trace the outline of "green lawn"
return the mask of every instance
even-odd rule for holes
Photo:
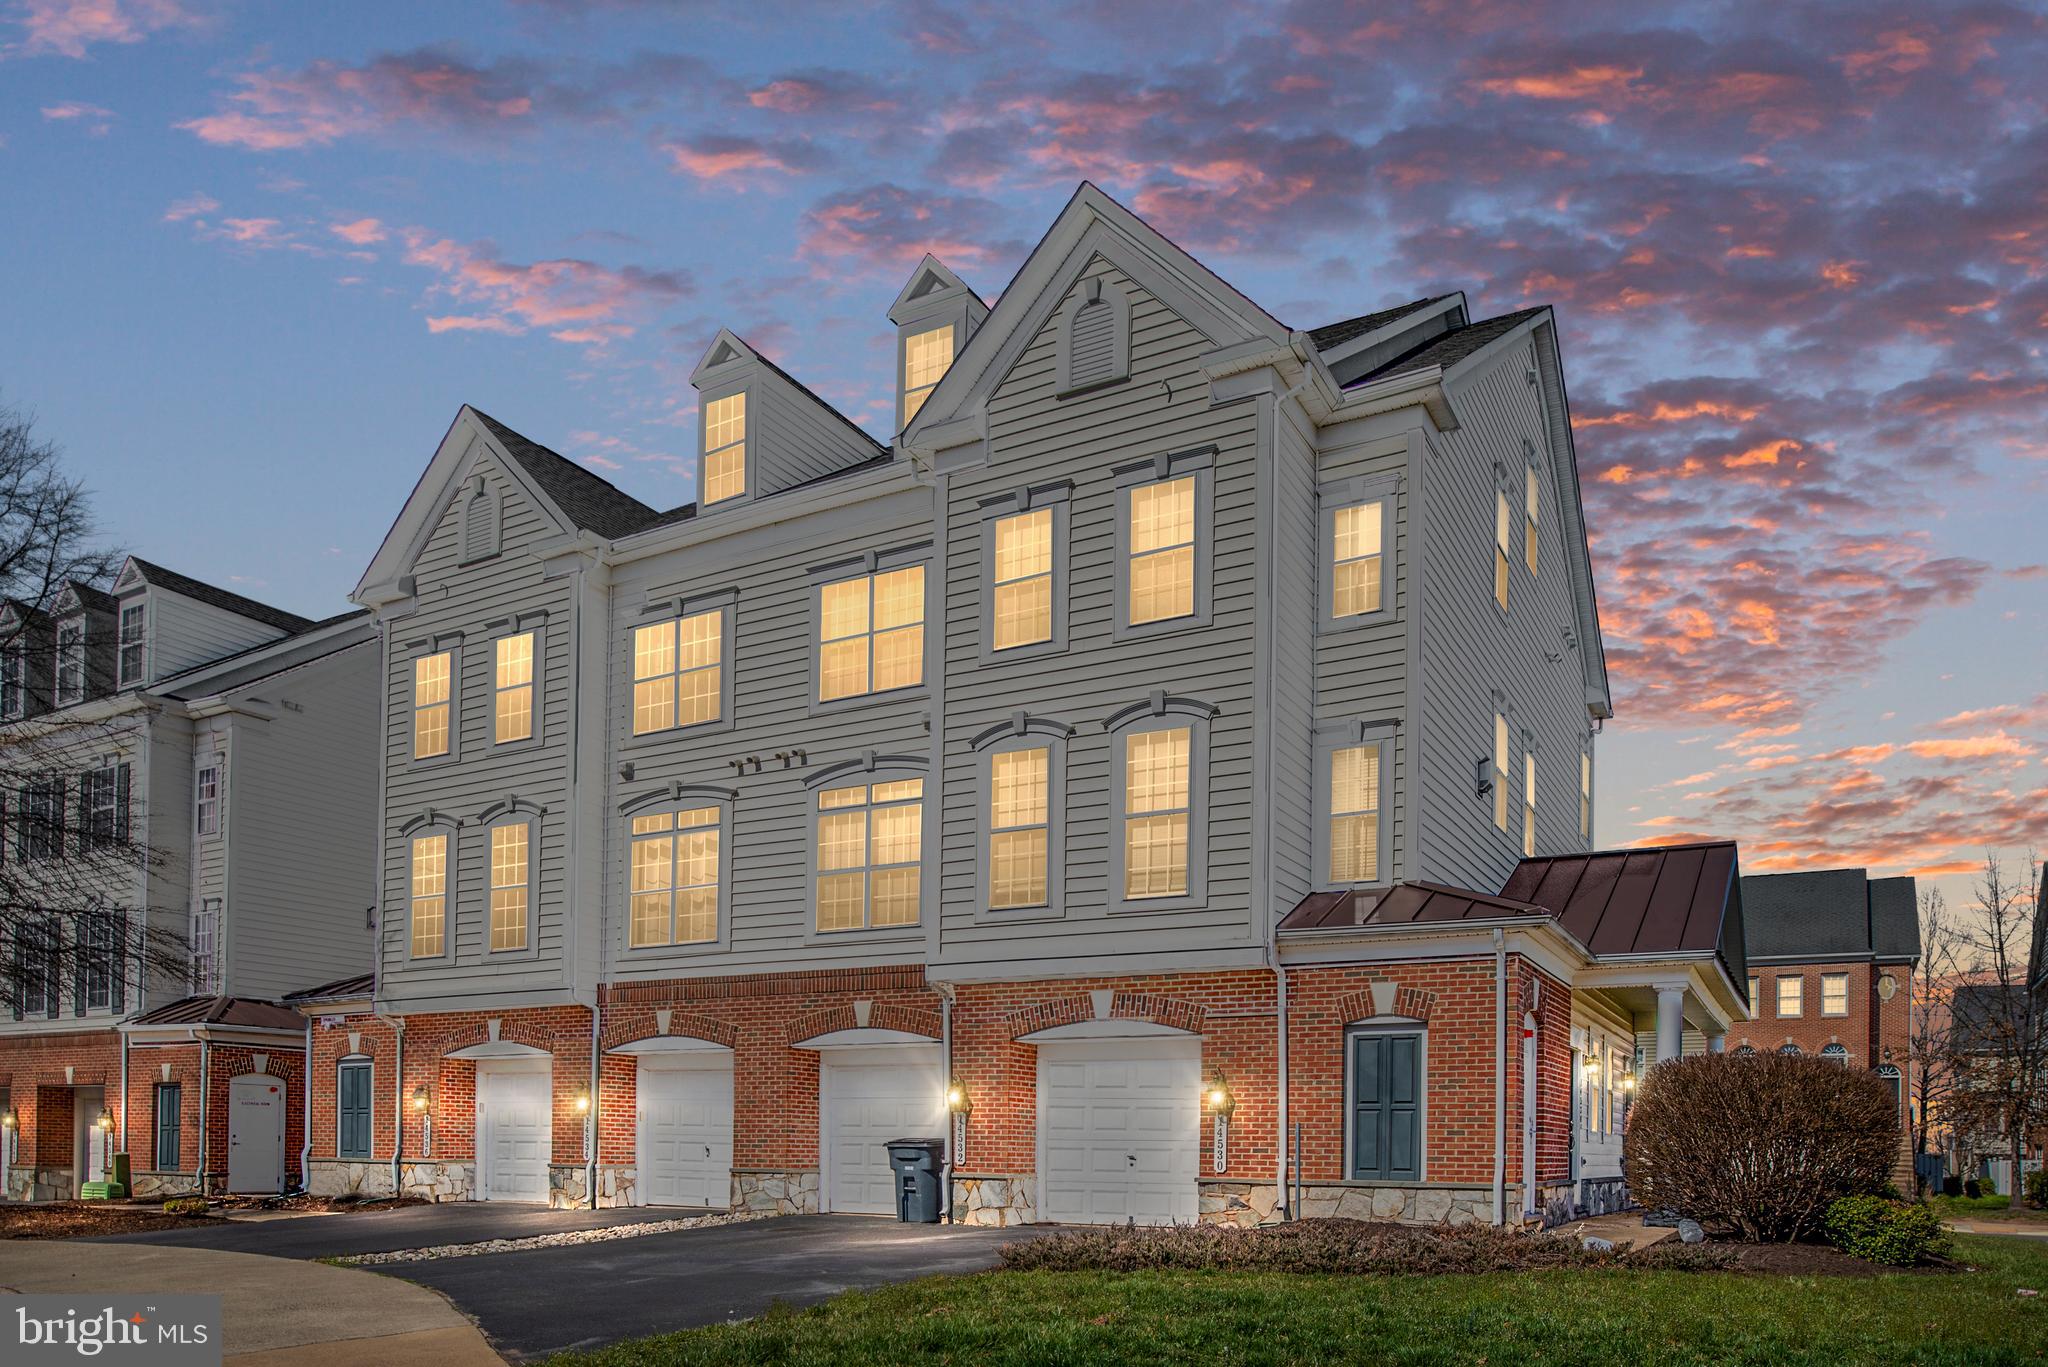
[[[2017,1220],[2033,1222],[2048,1222],[2048,1211],[2024,1207],[2017,1211],[2012,1210],[2007,1194],[1974,1198],[1938,1196],[1930,1197],[1930,1203],[1945,1220]]]
[[[928,1280],[872,1293],[851,1293],[811,1310],[776,1313],[751,1322],[675,1334],[551,1359],[552,1367],[751,1363],[826,1364],[1159,1364],[1189,1361],[1236,1364],[1432,1363],[1779,1364],[2038,1362],[2048,1356],[2048,1297],[2022,1298],[2017,1287],[2048,1291],[2048,1251],[2013,1239],[1963,1236],[1955,1254],[1977,1271],[1950,1275],[1892,1274],[1874,1277],[1782,1277],[1721,1273],[1571,1272],[1388,1278],[1219,1273],[998,1273]]]

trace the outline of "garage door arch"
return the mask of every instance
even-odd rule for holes
[[[1074,1224],[1191,1223],[1198,1218],[1202,1036],[1152,1021],[1100,1018],[1037,1031],[1020,1038],[1037,1046],[1039,1219]]]

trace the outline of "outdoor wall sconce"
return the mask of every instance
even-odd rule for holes
[[[114,1119],[111,1110],[103,1107],[96,1120],[97,1128],[103,1133],[110,1133],[114,1125]]]
[[[1212,1152],[1215,1171],[1220,1174],[1227,1170],[1230,1119],[1235,1107],[1235,1098],[1220,1071],[1206,1093],[1206,1099],[1213,1117]]]
[[[1618,1087],[1625,1092],[1633,1092],[1637,1086],[1637,1078],[1633,1071],[1629,1070],[1622,1073],[1618,1080]]]
[[[416,1111],[423,1112],[428,1109],[430,1102],[428,1089],[423,1085],[415,1088],[411,1098],[412,1108]]]
[[[946,1104],[949,1111],[955,1114],[965,1114],[971,1111],[971,1103],[963,1084],[956,1080],[949,1085],[946,1094]]]
[[[949,1162],[956,1169],[961,1164],[966,1141],[971,1101],[964,1084],[956,1079],[948,1084],[945,1096],[946,1103],[951,1119],[950,1129]]]
[[[16,1113],[11,1107],[0,1112],[0,1130],[11,1131],[16,1128],[18,1122]]]
[[[433,1118],[430,1111],[430,1090],[424,1085],[420,1085],[412,1092],[410,1100],[412,1109],[422,1117],[421,1130],[422,1157],[432,1157]]]
[[[591,1106],[591,1098],[588,1092],[584,1091],[577,1094],[574,1099],[574,1108],[577,1114],[582,1115],[589,1113]]]

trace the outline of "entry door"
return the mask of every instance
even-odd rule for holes
[[[234,1078],[230,1083],[228,1190],[235,1193],[273,1193],[282,1191],[284,1183],[284,1145],[286,1098],[279,1079],[260,1074]]]
[[[1040,1218],[1061,1224],[1190,1223],[1197,1218],[1200,1127],[1200,1040],[1192,1038],[1107,1040],[1039,1045]]]
[[[550,1064],[545,1059],[531,1063],[523,1061],[487,1061],[477,1064],[478,1145],[479,1168],[477,1182],[479,1199],[524,1202],[545,1202],[548,1198],[548,1165],[551,1153],[552,1087]]]
[[[1352,1039],[1352,1179],[1360,1180],[1419,1181],[1421,1150],[1421,1037],[1416,1034],[1360,1034]]]
[[[730,1056],[710,1066],[664,1066],[645,1054],[639,1062],[636,1086],[639,1140],[637,1180],[643,1205],[726,1208],[730,1201],[733,1136],[734,1083]]]
[[[821,1050],[821,1113],[822,1206],[829,1211],[887,1214],[896,1213],[895,1178],[884,1147],[889,1141],[904,1138],[942,1138],[947,1134],[942,1056],[939,1046],[907,1045],[873,1049]]]
[[[107,1146],[112,1140],[97,1127],[98,1118],[105,1105],[104,1089],[99,1087],[81,1087],[73,1090],[74,1142],[74,1170],[79,1184],[105,1180]]]

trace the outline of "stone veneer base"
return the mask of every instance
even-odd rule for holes
[[[951,1185],[951,1206],[955,1223],[989,1227],[1005,1227],[1033,1223],[1035,1219],[1035,1176],[1031,1174],[981,1175],[954,1174]]]
[[[392,1170],[389,1161],[346,1159],[316,1159],[310,1161],[309,1192],[317,1197],[358,1196],[369,1198],[389,1198],[392,1193]]]
[[[816,1214],[820,1207],[818,1169],[781,1170],[736,1169],[733,1174],[731,1210],[764,1214]]]

